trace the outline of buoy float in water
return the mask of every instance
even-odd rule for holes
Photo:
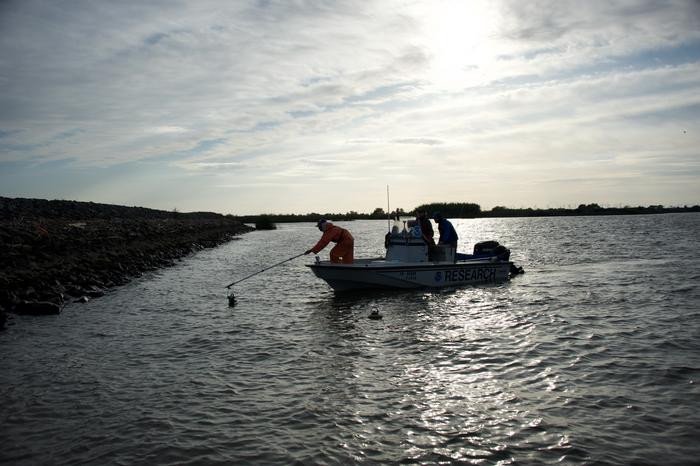
[[[381,315],[377,309],[374,309],[367,318],[374,320],[378,320],[382,319],[383,316]]]

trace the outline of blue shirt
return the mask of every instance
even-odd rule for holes
[[[456,244],[458,240],[458,236],[451,222],[443,218],[438,223],[438,229],[440,234],[439,241],[440,244]]]

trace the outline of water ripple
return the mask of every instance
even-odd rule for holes
[[[505,285],[437,290],[335,294],[303,268],[303,257],[235,286],[237,307],[228,307],[224,285],[315,243],[317,231],[305,224],[281,225],[278,231],[257,232],[215,250],[203,251],[168,269],[153,273],[84,305],[69,305],[61,316],[44,319],[18,315],[16,325],[0,335],[1,462],[15,464],[601,464],[692,464],[700,453],[696,440],[700,437],[700,327],[697,237],[700,215],[688,214],[605,218],[491,219],[456,221],[460,237],[476,241],[499,238],[528,272]],[[357,256],[379,254],[384,222],[355,222],[348,224],[357,239]],[[673,246],[687,253],[671,257],[662,247]],[[377,322],[366,317],[376,308],[385,317]]]

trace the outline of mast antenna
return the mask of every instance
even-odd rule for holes
[[[388,227],[388,231],[391,232],[391,215],[389,197],[389,186],[387,183],[387,217]]]

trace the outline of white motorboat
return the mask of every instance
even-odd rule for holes
[[[495,241],[480,242],[475,245],[473,254],[456,253],[454,248],[447,246],[439,246],[429,247],[423,240],[417,226],[413,226],[407,231],[388,233],[385,240],[386,257],[373,259],[359,259],[350,264],[333,263],[316,259],[316,263],[307,265],[317,277],[322,279],[336,291],[370,288],[435,288],[479,284],[501,283],[507,281],[513,275],[523,272],[522,268],[515,266],[509,259],[510,251]]]

